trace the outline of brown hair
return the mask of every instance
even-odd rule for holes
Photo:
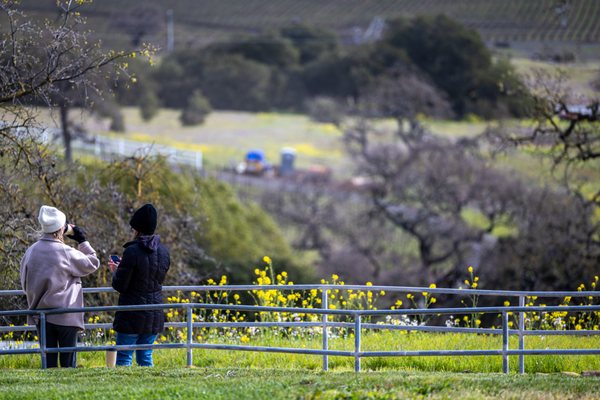
[[[64,237],[63,235],[64,229],[62,228],[54,232],[50,233],[54,238],[64,242]]]

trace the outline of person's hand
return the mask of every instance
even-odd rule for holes
[[[73,226],[73,234],[71,235],[67,235],[67,237],[71,239],[76,241],[80,244],[86,241],[87,241],[86,234],[86,233],[83,229],[78,226]]]
[[[119,264],[114,262],[115,261],[109,260],[108,265],[109,268],[112,273],[114,273],[118,267]]]

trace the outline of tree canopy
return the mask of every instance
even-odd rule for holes
[[[399,70],[418,71],[450,102],[454,115],[460,118],[471,113],[487,118],[511,115],[524,115],[527,97],[523,95],[525,90],[509,63],[504,60],[493,61],[491,54],[477,33],[440,14],[436,17],[423,17],[412,19],[393,19],[387,22],[385,34],[381,40],[360,45],[340,45],[333,33],[301,24],[290,24],[279,29],[253,35],[240,36],[229,41],[213,44],[202,49],[181,51],[165,57],[154,78],[166,107],[184,108],[180,96],[172,94],[186,92],[186,99],[194,89],[200,89],[216,108],[247,110],[280,110],[303,111],[309,99],[319,96],[329,97],[341,103],[357,100],[381,78]],[[248,71],[247,79],[236,70]]]

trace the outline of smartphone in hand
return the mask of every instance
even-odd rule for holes
[[[117,269],[121,261],[121,259],[119,256],[115,255],[110,255],[110,261],[108,264],[108,266],[111,272],[114,273]]]

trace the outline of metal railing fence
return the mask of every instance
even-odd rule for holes
[[[63,309],[25,310],[0,310],[0,317],[38,315],[40,320],[40,348],[18,349],[0,349],[0,355],[17,354],[40,354],[42,368],[46,368],[47,353],[119,350],[161,349],[185,348],[187,356],[187,366],[193,365],[193,348],[319,355],[323,357],[323,370],[329,370],[329,356],[339,356],[354,357],[354,371],[360,371],[362,357],[438,356],[502,356],[503,372],[509,374],[509,355],[519,356],[519,373],[525,373],[524,360],[525,355],[600,355],[600,348],[584,349],[525,349],[525,335],[600,335],[600,330],[525,330],[525,315],[532,312],[545,313],[585,312],[600,313],[600,305],[525,306],[525,299],[534,296],[541,298],[579,297],[600,298],[600,292],[596,291],[543,291],[506,291],[389,286],[343,285],[320,284],[315,285],[244,285],[164,286],[163,291],[200,292],[204,291],[219,292],[266,290],[294,291],[321,290],[321,308],[281,307],[204,303],[174,303],[153,305],[103,306]],[[79,346],[71,348],[46,348],[45,320],[47,315],[82,312],[89,313],[157,309],[184,309],[186,316],[186,322],[169,322],[166,326],[187,328],[186,343],[163,343],[147,345],[127,345]],[[514,297],[519,298],[519,306],[396,309],[392,310],[328,309],[328,295],[333,290],[353,290],[440,294]],[[494,350],[424,350],[402,351],[361,351],[363,329],[466,333],[502,335],[502,347]],[[201,343],[193,342],[193,328],[213,328],[250,327],[322,327],[322,349]],[[501,314],[501,328],[475,328],[450,326],[400,325],[363,322],[363,317],[406,315],[447,315],[486,314]],[[263,321],[241,322],[193,322],[193,309],[216,310],[246,312],[317,314],[322,316],[321,322],[267,322]],[[348,328],[354,331],[354,351],[329,349],[329,329],[335,327]],[[37,330],[32,326],[0,326],[0,332],[25,331]],[[85,288],[83,293],[97,293],[114,292],[113,288]],[[353,318],[353,322],[341,322],[329,321],[329,316],[345,316]],[[509,349],[510,335],[517,335],[519,339],[519,349]],[[24,295],[20,290],[0,290],[0,296]],[[512,313],[518,315],[517,329],[509,328],[509,317]],[[85,324],[86,329],[110,328],[111,324]]]

